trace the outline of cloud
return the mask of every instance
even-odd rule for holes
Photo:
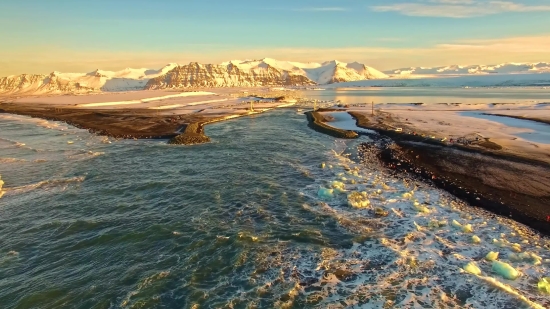
[[[343,11],[347,11],[347,9],[342,7],[316,7],[314,8],[306,8],[294,9],[294,11],[299,11],[318,12],[330,12]]]
[[[457,18],[467,18],[498,14],[508,12],[539,12],[550,11],[550,5],[526,5],[509,1],[460,0],[430,0],[416,3],[398,3],[390,5],[376,6],[371,7],[372,10],[378,12],[397,12],[403,15],[412,16],[440,17]]]
[[[335,59],[346,62],[358,61],[381,70],[387,70],[401,67],[422,66],[426,67],[447,65],[496,64],[506,62],[531,62],[550,61],[550,33],[546,35],[523,37],[513,37],[494,39],[487,39],[444,41],[434,45],[420,48],[402,48],[367,46],[358,46],[331,48],[293,47],[267,47],[216,45],[216,48],[202,48],[198,46],[189,46],[182,48],[182,52],[154,51],[124,51],[116,52],[100,50],[79,51],[57,47],[35,46],[24,49],[12,50],[0,49],[0,77],[12,74],[31,73],[47,74],[55,70],[63,72],[89,72],[98,68],[115,71],[130,67],[143,67],[157,69],[170,62],[184,64],[194,61],[205,63],[219,63],[232,59],[259,59],[267,57],[283,60],[306,62],[320,62]]]

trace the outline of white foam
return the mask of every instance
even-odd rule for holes
[[[506,305],[521,303],[534,308],[542,308],[547,302],[545,296],[532,289],[532,282],[547,274],[549,265],[535,262],[549,258],[550,241],[533,233],[523,225],[505,218],[495,217],[482,210],[468,206],[444,192],[414,181],[397,179],[385,174],[378,168],[368,169],[334,152],[333,159],[324,165],[334,165],[334,170],[323,169],[316,163],[317,169],[312,171],[313,176],[321,176],[303,191],[304,195],[319,202],[303,204],[304,209],[317,215],[332,218],[342,228],[353,234],[366,236],[368,240],[358,242],[350,249],[338,249],[321,259],[317,275],[322,278],[322,273],[338,271],[350,274],[350,279],[331,282],[331,286],[320,284],[321,289],[313,291],[306,289],[305,298],[318,300],[317,306],[328,307],[338,304],[361,305],[368,307],[467,307],[500,308]],[[333,198],[322,201],[316,196],[319,186],[329,187],[333,181],[345,182],[345,193],[335,193]],[[367,192],[371,203],[368,207],[360,209],[348,206],[346,202],[351,192]],[[510,267],[503,270],[482,259],[490,251],[500,252],[500,261]],[[520,242],[522,249],[533,253],[528,260],[512,260]],[[309,262],[297,265],[299,272],[311,271]],[[492,242],[492,238],[507,239],[506,248]],[[377,208],[388,211],[389,216],[380,218],[375,215]],[[473,276],[461,269],[466,266],[470,272],[494,277]],[[509,275],[516,279],[512,281],[500,277]],[[424,207],[427,211],[418,211],[419,207]],[[477,245],[477,237],[483,245]],[[524,275],[515,276],[515,271]]]
[[[4,188],[6,196],[10,196],[15,195],[26,193],[37,189],[50,190],[55,188],[56,189],[65,190],[70,184],[83,182],[86,178],[83,176],[77,176],[79,177],[62,178],[45,180],[38,182],[18,187],[14,187]]]

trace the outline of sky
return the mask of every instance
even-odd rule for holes
[[[0,2],[0,76],[25,73],[44,74],[54,71],[69,72],[89,72],[99,68],[105,70],[119,70],[127,67],[138,68],[159,68],[168,63],[186,64],[190,62],[215,63],[237,59],[259,59],[267,57],[282,60],[319,62],[336,59],[345,62],[357,61],[381,70],[418,66],[430,67],[457,64],[496,64],[504,62],[550,62],[550,0],[497,1],[479,0],[281,0],[276,1],[244,0],[146,0],[5,0]]]

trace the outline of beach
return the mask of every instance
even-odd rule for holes
[[[423,179],[429,183],[445,190],[475,206],[481,207],[499,215],[506,216],[523,223],[545,234],[550,234],[550,185],[550,133],[550,126],[540,120],[550,115],[547,105],[508,104],[504,105],[480,104],[471,105],[451,104],[426,105],[414,104],[405,105],[378,105],[374,113],[367,108],[350,108],[346,110],[352,117],[335,122],[338,128],[361,132],[361,128],[377,132],[387,139],[381,148],[365,146],[366,151],[375,151],[388,168],[406,175]],[[518,117],[509,119],[520,123],[504,123],[497,122],[502,115]],[[322,114],[334,116],[341,112],[323,112]],[[538,117],[533,122],[532,117]]]
[[[86,129],[93,133],[118,138],[171,138],[183,133],[187,125],[195,123],[204,124],[264,112],[274,108],[292,106],[294,101],[281,98],[280,92],[273,92],[268,89],[228,88],[230,89],[210,89],[191,91],[144,91],[120,92],[84,95],[3,97],[0,101],[0,111],[4,112],[65,122],[80,128]]]

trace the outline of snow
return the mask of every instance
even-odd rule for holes
[[[335,60],[318,63],[312,62],[304,63],[278,60],[270,58],[266,58],[259,60],[244,60],[246,61],[232,60],[221,64],[225,66],[233,65],[244,71],[251,71],[260,72],[269,66],[281,71],[286,71],[295,74],[304,75],[313,81],[319,84],[325,84],[331,82],[333,78],[351,80],[361,80],[375,78],[387,78],[387,75],[375,69],[356,62],[350,63],[346,63]]]
[[[393,119],[404,127],[408,127],[411,131],[424,132],[430,132],[437,139],[447,138],[447,140],[478,134],[503,147],[508,153],[517,155],[526,156],[539,160],[550,162],[550,157],[546,154],[550,153],[550,144],[533,141],[532,135],[543,136],[546,131],[542,131],[536,124],[526,120],[516,120],[522,123],[509,123],[506,119],[490,120],[485,117],[472,117],[468,112],[495,114],[504,114],[514,116],[521,116],[545,119],[550,119],[550,105],[535,105],[530,103],[496,105],[490,104],[460,104],[456,105],[440,104],[426,104],[418,106],[414,106],[407,104],[381,104],[375,105],[375,113],[384,112],[389,113]],[[371,115],[371,106],[352,107],[347,110],[364,113],[366,115]]]
[[[92,103],[78,104],[77,107],[91,107],[110,106],[123,105],[138,104],[145,103],[173,98],[182,97],[197,96],[212,95],[215,93],[209,92],[184,92],[178,94],[147,98],[139,100],[119,101],[108,102]]]
[[[129,67],[119,71],[108,71],[98,69],[94,71],[86,73],[63,73],[54,71],[48,75],[33,75],[33,82],[25,85],[19,89],[14,93],[37,94],[42,94],[59,93],[63,92],[52,82],[62,85],[78,84],[82,87],[90,88],[90,91],[103,91],[108,92],[134,90],[142,90],[150,79],[165,74],[179,65],[175,63],[171,63],[157,70],[142,68],[134,69]],[[10,76],[9,79],[17,78],[17,76]]]
[[[149,107],[149,109],[172,109],[180,107],[189,106],[199,105],[204,104],[210,103],[227,101],[229,99],[218,99],[216,100],[209,100],[193,102],[182,104],[178,104],[166,105],[155,107]]]
[[[550,72],[550,62],[524,63],[511,63],[505,63],[494,65],[468,65],[464,66],[460,65],[455,65],[436,67],[413,67],[396,69],[385,71],[386,74],[391,75],[404,75],[408,74],[415,75],[453,75],[460,74],[458,75],[471,74],[482,74],[503,73],[507,74],[520,73],[527,73]]]

